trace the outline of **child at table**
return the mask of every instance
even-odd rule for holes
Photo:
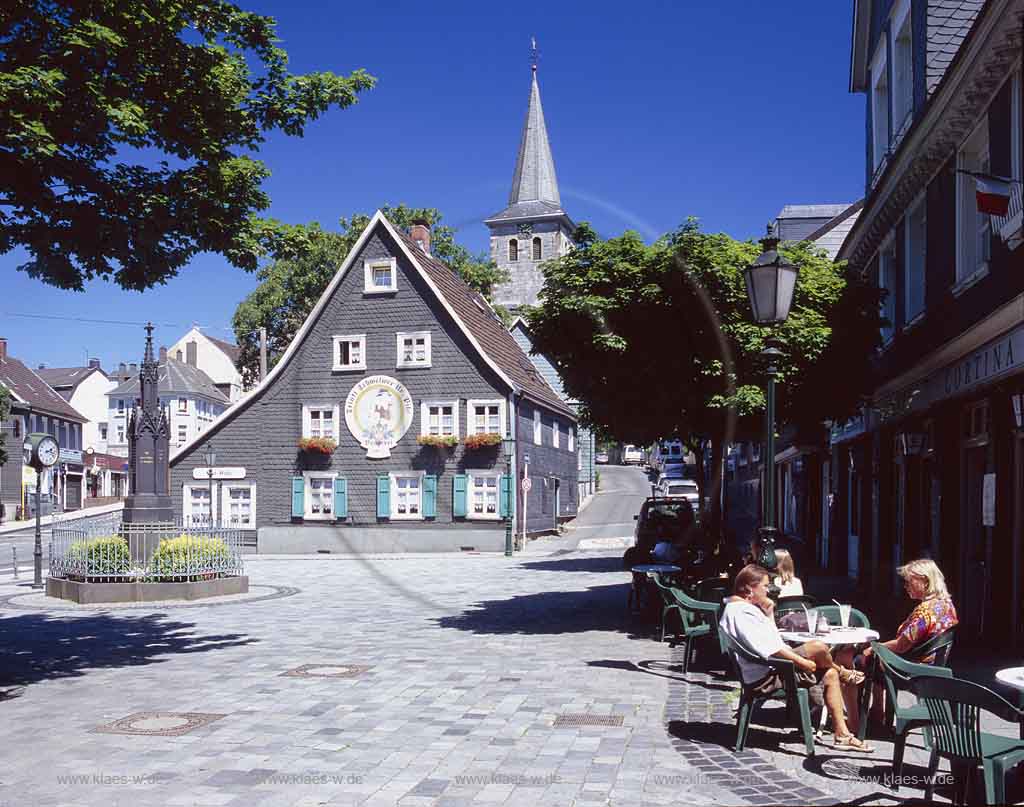
[[[779,597],[803,595],[804,591],[801,580],[795,576],[794,560],[787,549],[776,548],[775,553],[777,565],[778,576],[775,577],[774,582],[779,589]]]

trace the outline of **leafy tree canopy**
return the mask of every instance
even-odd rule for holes
[[[286,349],[373,216],[357,212],[350,217],[340,219],[340,232],[326,231],[315,225],[305,229],[303,242],[291,256],[274,260],[259,270],[260,285],[238,306],[233,318],[236,341],[241,350],[239,362],[246,383],[253,383],[259,378],[259,328],[267,328],[269,361],[271,365]],[[495,286],[507,279],[507,274],[484,256],[475,256],[455,241],[455,229],[441,223],[442,214],[434,208],[411,208],[401,204],[394,207],[385,205],[381,210],[395,227],[407,229],[417,220],[425,220],[431,227],[431,254],[448,265],[472,287],[489,299]]]
[[[79,3],[68,0],[9,0],[0,6],[0,253],[23,246],[31,258],[19,268],[51,285],[81,291],[84,281],[100,276],[137,291],[168,280],[199,251],[216,251],[238,267],[254,271],[262,254],[300,250],[308,233],[256,215],[270,205],[260,183],[270,174],[263,163],[248,156],[272,129],[300,137],[306,124],[333,107],[346,108],[376,81],[361,68],[344,77],[326,71],[293,76],[287,69],[287,53],[276,44],[275,21],[219,0],[140,0],[130,3]]]

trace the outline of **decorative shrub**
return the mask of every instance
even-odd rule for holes
[[[131,569],[131,557],[127,541],[119,535],[112,534],[75,542],[69,546],[65,557],[68,565],[74,575],[83,574],[90,577],[102,577],[127,574]]]
[[[183,534],[175,538],[161,540],[150,561],[150,576],[157,578],[203,577],[212,576],[218,570],[226,570],[231,568],[234,560],[232,552],[226,543],[220,538]]]
[[[336,441],[331,438],[315,437],[309,438],[301,438],[298,442],[298,446],[300,450],[308,452],[313,452],[327,455],[331,455],[337,447]]]
[[[425,446],[431,446],[441,448],[454,448],[458,443],[458,438],[451,436],[427,435],[422,435],[417,437],[418,444]]]
[[[485,447],[492,447],[501,443],[502,438],[499,433],[479,433],[467,436],[463,440],[464,444],[467,449],[477,449]]]

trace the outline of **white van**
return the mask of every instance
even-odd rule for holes
[[[626,444],[623,453],[623,464],[628,465],[643,465],[643,453],[640,448],[632,444]]]

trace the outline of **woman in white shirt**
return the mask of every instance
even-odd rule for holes
[[[775,585],[780,589],[780,597],[803,595],[804,591],[801,580],[795,576],[795,571],[793,559],[790,553],[786,549],[777,548],[775,552],[777,563],[777,570],[779,574],[774,580]]]

